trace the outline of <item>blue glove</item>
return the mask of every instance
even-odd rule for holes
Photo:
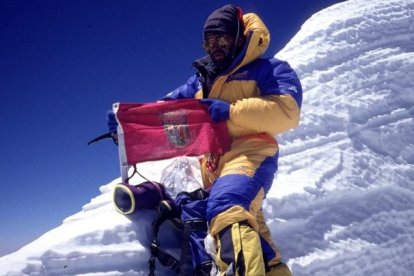
[[[200,103],[208,105],[208,111],[214,123],[215,122],[219,122],[224,121],[229,119],[230,115],[230,104],[224,101],[216,99],[202,99],[201,98]]]
[[[112,110],[108,110],[107,113],[107,123],[109,132],[117,134],[117,130],[118,122],[116,120],[116,118],[114,112]]]

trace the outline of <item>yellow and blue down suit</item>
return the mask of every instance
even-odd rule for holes
[[[206,166],[212,157],[207,155],[201,162],[204,185],[210,192],[207,208],[207,219],[209,223],[209,232],[215,239],[217,248],[216,263],[223,274],[226,270],[233,269],[237,275],[265,275],[265,269],[280,262],[280,254],[272,240],[270,232],[265,222],[261,208],[263,200],[271,187],[277,167],[278,155],[278,145],[274,136],[298,126],[302,99],[302,89],[299,79],[288,63],[274,58],[268,59],[260,58],[269,45],[270,34],[262,21],[255,13],[243,14],[246,42],[244,48],[227,70],[212,81],[209,93],[203,92],[204,71],[209,66],[197,67],[198,73],[192,76],[186,83],[167,95],[164,99],[205,98],[219,99],[230,103],[230,117],[227,121],[228,130],[233,139],[231,149],[220,158],[214,171]],[[208,56],[200,60],[209,60]]]

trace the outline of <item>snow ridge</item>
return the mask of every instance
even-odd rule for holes
[[[414,134],[414,97],[412,90],[414,83],[414,1],[347,1],[333,6],[316,14],[304,24],[299,32],[276,57],[290,61],[300,76],[305,90],[301,127],[280,137],[281,151],[279,172],[272,195],[269,214],[281,218],[274,221],[273,232],[295,275],[411,275],[414,268],[412,243],[414,238],[413,206],[414,192],[414,147],[412,138]],[[286,192],[286,186],[291,186],[290,192]]]

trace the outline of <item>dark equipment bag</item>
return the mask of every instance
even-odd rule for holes
[[[151,240],[150,250],[151,254],[149,261],[149,276],[155,276],[155,264],[157,259],[164,266],[169,268],[178,275],[183,276],[191,275],[202,276],[210,275],[213,263],[212,259],[205,249],[204,242],[208,230],[206,218],[206,213],[208,193],[201,189],[191,192],[182,192],[173,200],[166,195],[163,185],[158,183],[148,181],[136,186],[127,184],[119,184],[115,187],[114,196],[114,202],[118,211],[126,215],[131,214],[137,210],[142,209],[155,209],[158,211],[156,217],[152,223]],[[179,260],[163,249],[158,240],[159,231],[164,222],[169,221],[179,233],[181,240],[181,254]]]

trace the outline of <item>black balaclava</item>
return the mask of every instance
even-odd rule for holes
[[[237,43],[238,38],[244,38],[244,26],[242,16],[242,12],[240,8],[233,5],[226,5],[214,11],[210,14],[205,22],[203,30],[203,39],[205,39],[206,35],[210,33],[213,34],[227,34],[235,38],[235,44]],[[221,63],[216,65],[225,69],[230,65],[235,56],[240,50],[234,45],[233,49]]]

